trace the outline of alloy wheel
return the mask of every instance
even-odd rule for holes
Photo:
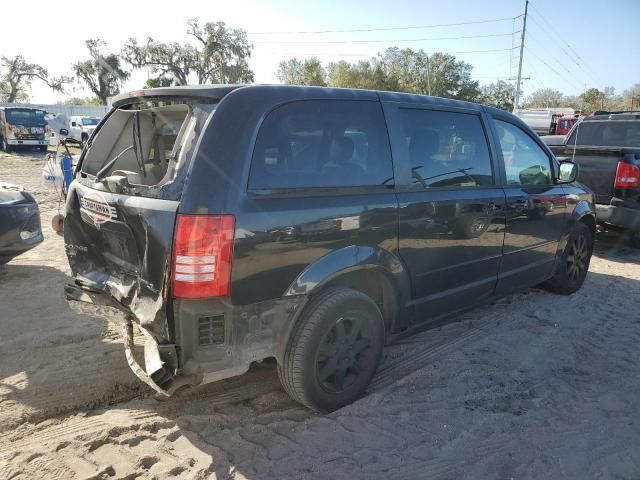
[[[584,234],[579,234],[572,242],[567,260],[568,264],[567,273],[570,280],[575,282],[582,278],[586,272],[588,261],[588,244]]]
[[[316,358],[316,377],[323,389],[332,393],[343,391],[354,383],[367,369],[368,353],[372,344],[363,326],[363,319],[347,317],[340,317],[326,333],[319,347]]]

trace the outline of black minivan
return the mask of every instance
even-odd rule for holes
[[[498,109],[470,103],[424,96],[361,90],[255,85],[154,88],[119,96],[85,148],[67,198],[64,238],[75,283],[65,286],[66,298],[74,305],[122,322],[128,361],[135,373],[161,396],[169,396],[179,388],[213,381],[244,373],[253,362],[275,357],[283,386],[292,397],[315,410],[330,411],[357,399],[375,373],[385,342],[500,296],[538,284],[568,295],[581,287],[587,273],[594,239],[595,219],[592,193],[576,182],[576,165],[557,161],[543,142],[519,118]],[[140,365],[132,350],[134,328],[145,336],[144,367]]]

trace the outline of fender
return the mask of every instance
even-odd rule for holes
[[[583,199],[577,200],[571,200],[576,197],[576,195],[569,194],[567,200],[567,206],[569,210],[572,205],[575,205],[574,209],[570,212],[566,227],[561,237],[556,255],[556,259],[560,258],[565,248],[570,233],[576,223],[583,220],[586,217],[590,217],[593,224],[595,227],[596,221],[595,206],[591,201]]]
[[[402,306],[408,303],[408,292],[410,291],[409,276],[403,263],[397,256],[377,246],[366,246],[352,245],[332,252],[320,258],[306,268],[289,286],[284,296],[307,295],[319,290],[323,286],[339,276],[353,271],[367,269],[376,269],[385,275],[390,281],[398,296],[398,305]]]

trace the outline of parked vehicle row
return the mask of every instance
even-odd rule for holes
[[[518,117],[538,134],[542,136],[547,135],[565,135],[580,113],[571,108],[566,108],[556,107],[553,108],[517,109],[512,113]]]
[[[595,194],[598,221],[627,231],[632,242],[640,248],[640,112],[596,112],[574,126],[562,143],[551,147],[557,156],[574,160],[580,167],[579,180],[590,188]]]
[[[280,86],[219,86],[151,89],[119,97],[84,149],[67,201],[64,237],[74,282],[65,287],[67,299],[90,309],[106,304],[123,312],[126,356],[136,375],[164,397],[185,385],[195,385],[244,373],[252,362],[275,356],[282,385],[294,399],[317,410],[332,410],[358,398],[375,372],[385,341],[492,299],[543,282],[554,291],[569,293],[579,289],[587,273],[594,237],[595,215],[591,191],[574,182],[576,171],[573,162],[558,163],[543,142],[519,119],[504,111],[465,102],[388,92]],[[132,356],[134,327],[146,335],[145,369]]]
[[[58,127],[53,129],[49,127],[47,119],[47,112],[40,109],[27,107],[0,107],[0,146],[6,152],[20,148],[36,148],[42,151],[46,151],[49,144],[58,145],[58,131],[60,127],[57,122]],[[73,116],[68,118],[64,117],[64,127],[69,133],[68,137],[84,144],[89,138],[100,121],[100,117],[84,116]]]

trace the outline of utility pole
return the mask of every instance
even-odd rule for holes
[[[528,6],[529,0],[525,0],[525,7],[521,40],[519,62],[516,89],[514,105],[514,110],[519,108],[521,85],[521,79],[523,58],[523,54],[525,38],[527,16],[528,10]]]

